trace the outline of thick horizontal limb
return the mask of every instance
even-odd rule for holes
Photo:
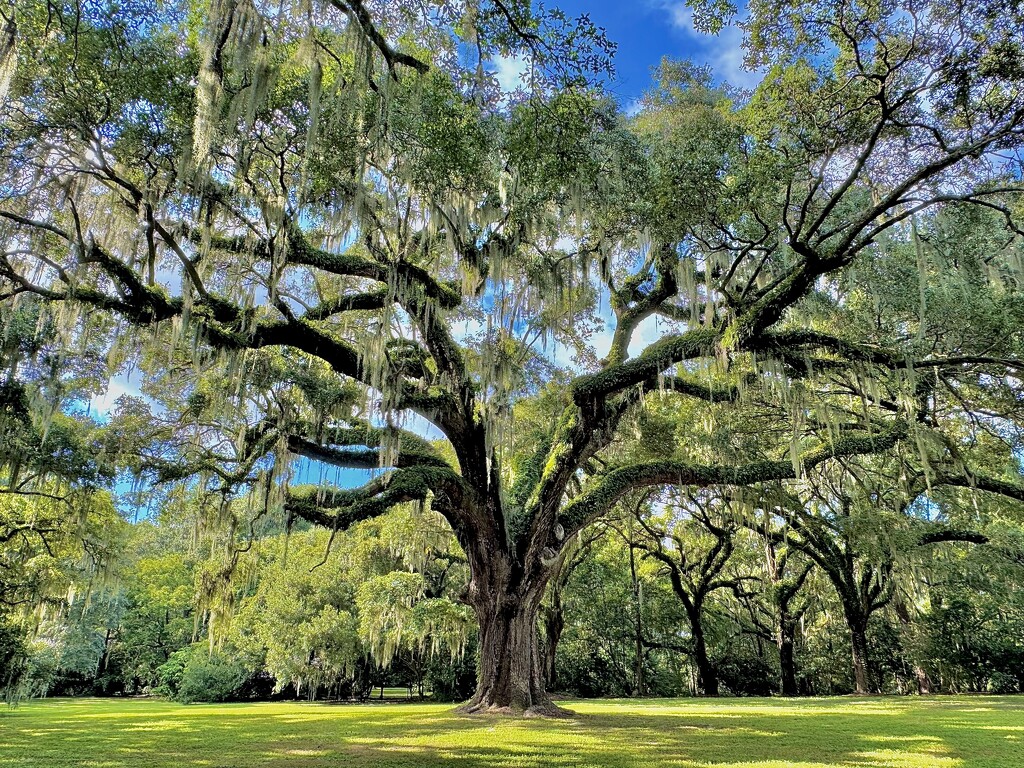
[[[458,511],[462,505],[464,490],[462,480],[451,468],[419,466],[399,469],[376,478],[360,488],[345,490],[329,490],[313,487],[290,490],[285,506],[289,513],[320,526],[341,530],[359,521],[379,516],[400,503],[426,500],[432,493],[437,501],[435,507],[455,525],[459,524]]]
[[[1024,369],[1024,361],[1007,357],[976,355],[965,355],[916,359],[872,345],[860,344],[833,335],[811,330],[788,330],[763,333],[750,347],[780,353],[812,348],[824,350],[850,362],[863,362],[890,369],[906,368],[915,369],[939,368],[947,369],[970,365],[995,366],[1018,370]]]
[[[739,399],[741,393],[739,387],[727,385],[709,384],[696,381],[689,378],[677,375],[660,377],[646,381],[642,386],[645,393],[668,392],[681,394],[710,402],[734,402]]]
[[[385,288],[374,291],[359,292],[345,295],[332,300],[326,300],[311,308],[302,315],[302,319],[308,321],[319,321],[326,320],[338,314],[351,311],[371,311],[384,309],[392,301],[389,290]]]
[[[341,276],[361,277],[387,284],[399,291],[404,288],[414,292],[416,287],[420,288],[425,296],[435,301],[444,309],[451,309],[458,306],[462,300],[461,292],[452,284],[436,280],[427,270],[404,261],[385,263],[349,253],[337,254],[311,246],[301,234],[293,233],[289,241],[288,263],[295,265],[308,266]]]
[[[572,385],[574,399],[579,405],[601,398],[655,378],[670,366],[679,362],[712,354],[719,337],[718,331],[701,329],[666,337],[650,345],[636,358],[619,364],[610,366],[597,373],[579,377]]]
[[[377,427],[367,424],[362,426],[344,427],[329,427],[321,430],[289,435],[288,448],[293,453],[340,467],[374,469],[390,466],[398,467],[427,466],[450,467],[447,463],[426,440],[410,432],[392,427]],[[390,442],[396,446],[395,454],[389,458],[382,448]],[[388,465],[382,462],[388,457]]]
[[[831,458],[863,454],[877,453],[891,447],[907,435],[906,425],[897,422],[889,431],[873,435],[847,436],[821,445],[802,454],[796,468],[792,461],[763,461],[734,466],[695,465],[676,461],[658,461],[626,466],[609,472],[579,497],[563,508],[558,520],[568,536],[609,511],[616,502],[631,489],[645,487],[669,485],[698,487],[721,486],[744,486],[762,482],[796,479],[801,474]]]
[[[942,485],[974,489],[994,493],[1020,501],[1024,501],[1024,485],[994,478],[983,474],[973,473],[968,474],[942,470],[935,471],[930,480],[931,486]]]
[[[922,546],[938,543],[951,542],[961,542],[979,544],[985,544],[990,541],[989,537],[979,532],[964,530],[959,530],[947,529],[927,533],[921,536],[917,543]]]

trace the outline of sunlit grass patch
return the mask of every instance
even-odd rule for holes
[[[301,703],[265,703],[187,706],[156,700],[56,700],[33,702],[0,713],[0,767],[177,768],[275,766],[279,768],[402,768],[416,766],[513,766],[517,768],[578,768],[660,766],[681,768],[1017,768],[1024,765],[1024,697],[828,699],[614,700],[565,702],[577,715],[566,721],[458,717],[447,704],[408,704],[328,705]]]

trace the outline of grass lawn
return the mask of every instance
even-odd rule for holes
[[[0,710],[0,766],[151,768],[274,766],[282,768],[337,768],[437,766],[696,766],[833,768],[887,766],[898,768],[1019,768],[1024,765],[1024,697],[939,698],[648,700],[612,700],[565,702],[578,716],[567,721],[455,717],[449,705],[425,704],[333,705],[274,703],[186,706],[155,700],[62,699],[30,702],[17,708]]]

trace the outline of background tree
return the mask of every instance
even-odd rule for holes
[[[637,519],[648,535],[639,545],[649,556],[659,561],[666,571],[674,593],[684,607],[689,626],[689,641],[687,651],[692,658],[696,671],[696,690],[704,695],[717,696],[719,691],[719,678],[715,662],[709,655],[706,628],[705,610],[709,599],[717,590],[730,589],[737,593],[743,592],[743,581],[755,578],[731,575],[726,569],[735,550],[734,537],[739,526],[726,501],[690,494],[689,498],[674,500],[665,510],[665,520],[652,520],[648,513],[640,512]]]
[[[579,534],[575,542],[563,548],[559,556],[560,560],[549,583],[544,602],[541,607],[540,624],[543,638],[541,651],[543,659],[544,681],[547,690],[557,690],[557,650],[565,624],[565,610],[563,596],[567,586],[575,571],[591,554],[591,550],[602,535],[602,531],[594,530]]]
[[[785,542],[780,545],[774,535],[757,536],[756,543],[762,547],[763,579],[761,588],[746,591],[740,598],[746,614],[740,622],[749,624],[749,631],[764,640],[775,644],[779,662],[779,689],[783,696],[794,696],[799,694],[796,654],[797,636],[802,620],[812,605],[814,597],[811,589],[803,589],[814,568],[814,560],[800,558],[798,549]],[[743,523],[760,531],[760,526],[755,515]]]

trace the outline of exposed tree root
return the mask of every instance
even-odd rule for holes
[[[558,706],[552,702],[539,703],[524,709],[507,706],[501,706],[486,702],[476,702],[472,700],[454,710],[457,714],[471,716],[497,716],[531,718],[567,719],[577,716],[575,712]]]

